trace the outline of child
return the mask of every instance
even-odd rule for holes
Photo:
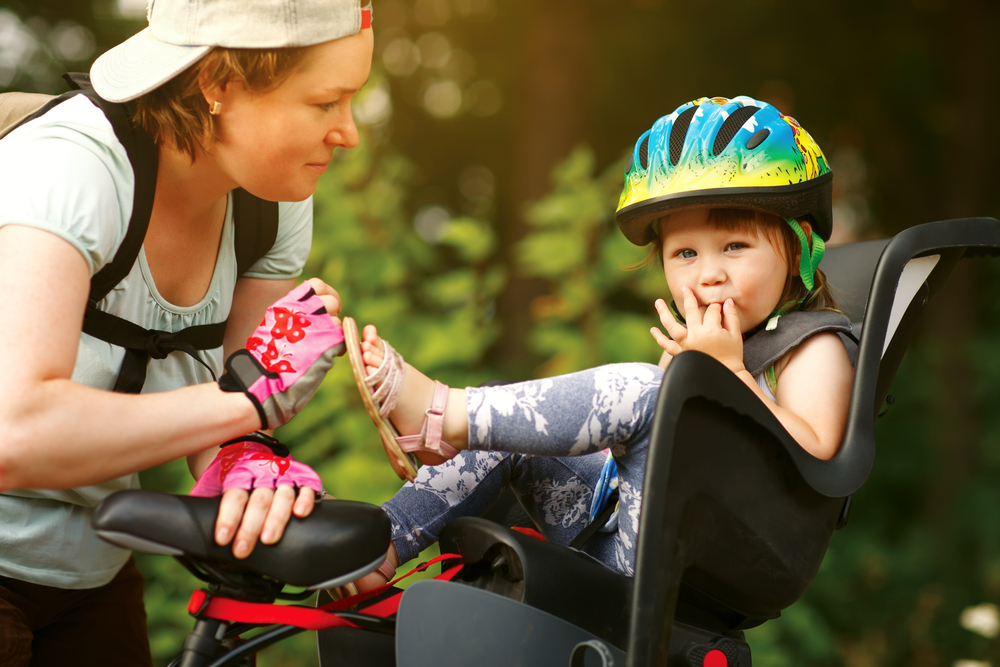
[[[618,514],[582,548],[620,573],[633,574],[645,462],[655,403],[663,372],[673,357],[686,350],[701,350],[724,364],[754,391],[802,447],[817,458],[830,459],[837,451],[845,426],[853,372],[838,332],[850,331],[847,319],[837,312],[818,264],[831,229],[830,173],[821,150],[798,124],[767,104],[745,98],[699,98],[661,119],[637,140],[616,219],[626,237],[635,244],[652,244],[662,262],[669,290],[681,305],[654,304],[669,337],[655,327],[651,334],[663,350],[660,367],[639,363],[610,365],[562,376],[497,387],[449,389],[406,364],[369,324],[358,342],[353,322],[345,321],[348,347],[363,396],[382,435],[394,469],[412,480],[383,506],[393,522],[393,542],[386,564],[358,584],[363,589],[382,582],[396,567],[436,540],[441,529],[454,518],[483,513],[509,483],[547,541],[568,545],[598,511],[616,467],[620,497]],[[413,476],[407,454],[429,465]],[[610,447],[610,466],[601,451]]]

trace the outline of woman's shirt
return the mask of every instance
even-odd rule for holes
[[[134,184],[132,167],[107,118],[84,96],[77,96],[14,131],[0,142],[0,226],[14,224],[45,230],[67,241],[81,253],[93,275],[113,258],[126,233],[131,215]],[[0,575],[44,585],[73,589],[91,588],[110,582],[130,554],[99,539],[89,524],[96,505],[113,491],[138,487],[137,473],[98,484],[69,490],[14,490],[0,493]],[[231,204],[228,208],[212,282],[201,302],[184,308],[167,302],[157,291],[142,250],[130,273],[97,306],[146,328],[175,332],[192,326],[222,322],[229,317],[237,275]],[[286,279],[300,276],[310,249],[312,225],[312,198],[299,203],[279,203],[279,222],[275,246],[244,275],[255,278]],[[113,389],[125,350],[82,333],[71,380],[94,388]],[[166,391],[213,380],[210,371],[186,354],[177,352],[149,363],[143,394]],[[224,370],[222,347],[198,353],[217,376]],[[72,434],[67,434],[67,446],[72,446]]]

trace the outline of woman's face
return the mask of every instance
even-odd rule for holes
[[[217,118],[217,139],[207,150],[227,176],[254,195],[270,201],[302,201],[313,193],[336,148],[352,148],[358,144],[358,133],[352,115],[351,100],[369,77],[373,48],[372,29],[366,29],[355,35],[312,46],[302,63],[280,86],[266,93],[252,92],[234,81],[213,92],[222,105],[222,112]]]

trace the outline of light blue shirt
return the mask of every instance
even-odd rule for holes
[[[112,259],[124,237],[131,213],[134,184],[132,167],[107,118],[82,94],[66,101],[42,117],[11,132],[0,144],[0,226],[14,224],[35,227],[60,236],[80,251],[93,275]],[[99,539],[89,524],[97,503],[114,491],[138,487],[137,473],[91,486],[65,490],[17,490],[0,493],[0,575],[35,583],[69,589],[93,588],[108,583],[125,563],[130,554]],[[99,308],[148,328],[174,332],[192,326],[222,322],[228,318],[237,277],[231,206],[227,208],[223,236],[211,285],[202,301],[192,306],[180,307],[167,302],[156,289],[142,250],[129,275],[98,304]],[[300,276],[310,249],[312,226],[312,198],[298,203],[279,203],[279,225],[275,245],[245,275],[257,278],[284,279]],[[125,350],[82,333],[72,380],[96,388],[113,389]],[[162,360],[150,360],[143,394],[164,391],[213,380],[208,370],[185,353],[174,353]],[[222,347],[199,353],[217,375],[223,370]],[[67,446],[72,446],[72,434],[67,434]]]

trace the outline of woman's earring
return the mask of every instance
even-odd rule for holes
[[[209,113],[212,115],[220,115],[222,111],[222,105],[220,101],[216,101],[211,105]]]

